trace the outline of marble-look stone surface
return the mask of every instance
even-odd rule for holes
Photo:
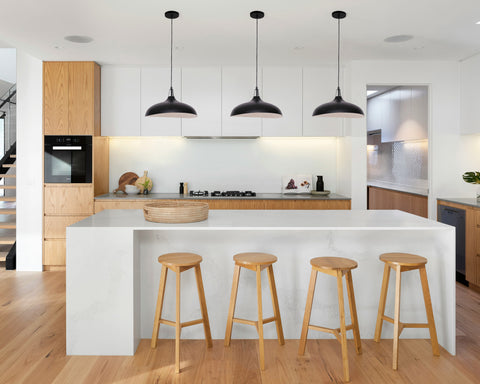
[[[133,355],[141,337],[150,339],[161,268],[156,259],[161,254],[171,252],[194,252],[203,256],[202,271],[213,339],[224,338],[233,271],[233,255],[240,252],[257,251],[275,254],[278,258],[274,270],[285,337],[291,339],[299,339],[309,280],[311,258],[321,256],[340,256],[355,259],[360,266],[352,271],[361,336],[364,340],[373,338],[384,264],[377,259],[381,253],[394,251],[416,253],[428,258],[427,269],[439,341],[451,354],[455,354],[455,267],[454,228],[443,224],[398,211],[210,211],[208,221],[186,224],[165,224],[145,222],[141,210],[105,210],[67,228],[67,355]],[[335,278],[319,273],[311,320],[314,324],[332,327],[339,327],[338,305]],[[402,322],[425,322],[426,318],[418,272],[413,271],[402,274]],[[238,317],[256,319],[255,274],[242,269],[236,311]],[[201,317],[193,271],[182,272],[182,297],[181,306],[182,322]],[[175,319],[175,277],[171,273],[168,278],[163,318]],[[255,328],[234,324],[233,338],[257,338]],[[265,318],[273,315],[266,275],[262,277]],[[182,330],[182,338],[204,338],[203,327],[199,325]],[[403,338],[429,338],[427,329],[407,329],[401,334]],[[394,273],[392,273],[386,311],[389,316],[393,314]],[[159,338],[174,338],[174,328],[161,325]],[[269,323],[264,329],[266,338],[276,338],[275,326]],[[385,322],[382,337],[391,339],[393,332],[392,325]],[[309,338],[331,338],[327,334],[310,331]]]

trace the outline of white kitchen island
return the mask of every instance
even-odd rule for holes
[[[439,342],[450,354],[455,355],[455,228],[399,211],[303,211],[211,210],[207,221],[184,224],[162,224],[145,221],[141,210],[104,210],[67,228],[66,292],[66,333],[67,355],[133,355],[141,338],[151,338],[161,265],[156,261],[159,255],[171,252],[194,252],[204,257],[201,266],[213,339],[224,339],[234,264],[232,258],[235,253],[255,251],[271,253],[279,257],[274,269],[285,338],[298,339],[300,335],[311,268],[309,259],[320,256],[340,256],[357,260],[359,267],[352,271],[361,338],[373,339],[384,265],[378,258],[384,252],[404,252],[418,254],[428,258],[427,271]],[[339,327],[336,279],[319,273],[311,319],[312,323],[330,327]],[[401,320],[405,322],[427,322],[418,271],[402,273]],[[243,318],[257,318],[255,274],[242,270],[235,314]],[[182,322],[201,317],[193,271],[182,273],[182,293],[181,310]],[[175,278],[171,273],[168,278],[162,318],[175,318]],[[235,323],[232,338],[257,338],[256,330]],[[405,329],[401,338],[429,338],[428,329]],[[265,318],[272,312],[266,276],[262,277]],[[182,329],[182,338],[204,338],[203,326]],[[394,278],[391,278],[385,314],[393,314]],[[159,338],[174,338],[174,328],[161,325]],[[393,338],[392,324],[384,322],[382,337]],[[276,338],[275,326],[270,325],[264,327],[265,338]],[[334,337],[321,332],[309,331],[309,338],[328,338]]]

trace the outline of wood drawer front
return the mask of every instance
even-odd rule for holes
[[[266,200],[265,209],[292,210],[346,210],[350,209],[350,200]]]
[[[410,213],[427,218],[428,218],[428,197],[404,192],[397,191],[374,187],[368,187],[368,209],[396,209]]]
[[[72,186],[71,184],[66,186],[50,185],[45,185],[44,192],[44,210],[46,215],[89,215],[93,214],[93,188],[91,185],[81,186]]]
[[[43,265],[65,265],[66,257],[66,241],[63,239],[55,239],[53,240],[45,240],[44,244]]]
[[[45,228],[44,235],[45,239],[66,239],[66,227],[86,218],[87,216],[45,216],[44,227]]]
[[[132,201],[106,201],[97,200],[95,203],[95,214],[106,209],[143,209],[144,204],[154,202],[159,200]]]
[[[217,210],[215,209],[224,210],[236,210],[240,209],[249,210],[261,210],[265,209],[265,200],[237,200],[233,199],[203,200],[198,200],[191,200],[197,202],[203,202],[208,203],[210,209]]]

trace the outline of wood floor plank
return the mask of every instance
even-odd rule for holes
[[[309,339],[304,356],[298,356],[299,340],[286,340],[282,347],[276,339],[265,340],[265,355],[266,371],[261,371],[259,366],[258,343],[256,339],[242,340],[232,339],[230,347],[224,347],[224,340],[213,340],[213,348],[206,348],[205,340],[181,340],[181,356],[182,372],[175,374],[175,340],[159,340],[157,349],[150,349],[150,339],[142,340],[135,356],[65,356],[65,272],[26,273],[1,270],[0,275],[0,384],[21,383],[127,384],[134,383],[189,384],[243,384],[342,383],[343,379],[341,349],[337,339]],[[477,383],[480,376],[480,332],[480,294],[457,284],[457,356],[451,356],[442,347],[439,357],[432,356],[430,340],[399,339],[399,371],[391,370],[392,350],[392,339],[383,339],[378,344],[371,340],[362,340],[363,355],[356,355],[353,339],[347,340],[352,383],[466,383]]]

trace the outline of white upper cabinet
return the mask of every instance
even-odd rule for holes
[[[169,94],[170,82],[170,68],[141,68],[141,136],[181,136],[181,118],[145,117],[145,112],[153,105],[165,101]],[[173,74],[173,83],[174,93],[177,100],[181,100],[181,78],[179,69],[174,69]]]
[[[187,118],[182,119],[182,136],[221,136],[221,120],[222,116],[221,101],[221,67],[209,68],[198,68],[182,68],[182,101],[193,107],[197,113],[197,117],[189,119]]]
[[[465,134],[480,133],[480,115],[478,112],[480,105],[480,54],[460,63],[460,133]]]
[[[377,95],[377,97],[372,97],[367,100],[367,109],[366,113],[367,129],[368,132],[373,131],[377,131],[382,129],[382,120],[383,122],[382,109],[378,106],[382,103],[380,99]]]
[[[238,105],[251,100],[254,94],[255,82],[255,68],[244,68],[227,67],[222,69],[222,136],[261,136],[262,122],[260,118],[238,117],[231,117],[230,115],[233,109]]]
[[[275,105],[282,111],[283,117],[279,118],[262,119],[262,135],[273,137],[287,137],[302,136],[302,69],[289,67],[287,68],[280,67],[272,68],[267,67],[263,69],[263,93],[261,96],[264,101]]]
[[[428,91],[428,86],[411,86],[411,115],[413,120],[409,129],[408,137],[410,137],[410,140],[428,139],[428,118],[429,114]]]
[[[324,67],[320,68],[303,68],[303,136],[343,136],[343,119],[339,118],[317,117],[312,117],[313,111],[320,105],[332,101],[335,97],[337,85],[336,81],[337,75],[336,68],[332,67]]]
[[[101,123],[103,136],[140,136],[141,109],[140,106],[140,68],[108,66],[102,66],[101,71]]]

